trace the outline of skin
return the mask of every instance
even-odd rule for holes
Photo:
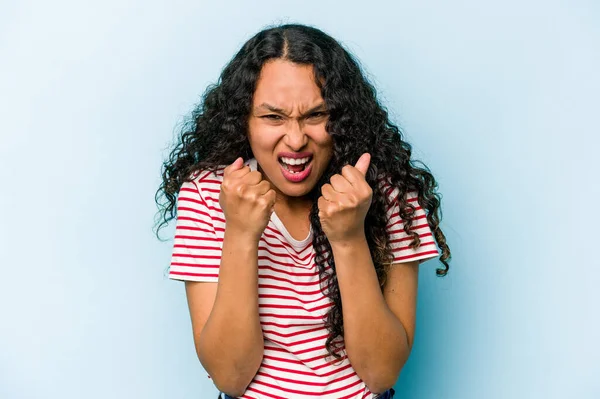
[[[249,119],[249,140],[252,151],[266,180],[270,182],[277,195],[275,210],[284,224],[292,226],[290,232],[296,238],[303,239],[308,235],[309,227],[307,220],[312,203],[304,196],[310,192],[326,169],[332,156],[332,140],[326,129],[328,114],[319,87],[314,83],[313,67],[280,60],[265,63],[254,94],[252,114]],[[282,174],[278,155],[282,152],[309,152],[313,154],[311,175],[301,183],[290,183]]]
[[[258,271],[257,262],[258,242],[272,212],[276,212],[292,236],[303,239],[310,229],[308,214],[311,203],[306,197],[325,170],[332,156],[332,141],[326,130],[327,114],[319,88],[315,83],[312,67],[277,59],[264,65],[253,98],[253,108],[249,120],[249,142],[261,169],[253,172],[238,159],[226,168],[220,195],[220,203],[227,219],[218,283],[186,282],[186,291],[198,357],[219,390],[233,396],[241,396],[259,369],[262,359],[264,342],[258,312]],[[385,288],[381,293],[364,232],[364,221],[371,202],[372,192],[364,177],[370,162],[370,154],[364,154],[355,166],[347,165],[324,186],[318,202],[321,225],[331,244],[336,263],[343,308],[346,352],[353,368],[371,391],[377,393],[383,392],[393,386],[411,350],[415,327],[418,261],[392,265]],[[300,183],[290,183],[281,174],[277,153],[310,151],[313,155],[313,170],[308,178]]]

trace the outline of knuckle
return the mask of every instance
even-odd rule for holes
[[[329,212],[327,208],[328,207],[323,207],[319,209],[319,213],[324,216],[327,217],[329,217]]]
[[[250,201],[255,203],[259,201],[260,197],[256,191],[257,190],[247,189],[245,194],[245,198]]]
[[[235,189],[236,193],[241,196],[245,196],[247,193],[248,189],[247,185],[243,184],[239,184]]]
[[[266,208],[267,206],[268,208],[271,204],[271,200],[269,197],[265,196],[260,196],[258,200],[261,205]]]
[[[250,175],[253,181],[261,181],[262,179],[262,174],[260,172],[256,171],[251,171],[249,175]]]
[[[222,185],[221,186],[221,191],[228,192],[234,191],[233,190],[235,185],[230,179],[223,181]]]

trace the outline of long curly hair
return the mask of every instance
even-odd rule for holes
[[[333,153],[330,164],[309,196],[313,202],[310,221],[314,235],[313,242],[316,252],[315,261],[323,282],[322,291],[334,302],[324,320],[329,333],[326,345],[328,353],[339,359],[338,350],[344,334],[341,297],[331,247],[320,225],[317,203],[321,186],[326,183],[348,163],[354,164],[363,152],[371,153],[371,164],[365,179],[373,189],[372,203],[365,220],[365,232],[380,286],[383,291],[392,256],[390,242],[386,229],[387,219],[386,212],[392,200],[397,202],[404,230],[412,239],[410,247],[420,246],[419,235],[410,229],[416,208],[406,198],[407,192],[416,192],[441,253],[439,259],[443,266],[436,270],[437,276],[444,276],[448,271],[451,254],[440,226],[442,213],[436,181],[428,168],[420,162],[411,160],[411,145],[404,141],[400,129],[390,121],[387,110],[379,102],[374,88],[365,77],[357,60],[333,38],[316,28],[297,24],[287,24],[262,30],[246,42],[224,69],[217,83],[208,87],[201,102],[192,113],[162,169],[162,182],[155,197],[159,210],[157,221],[157,232],[176,216],[176,201],[180,187],[199,169],[213,170],[231,163],[240,155],[246,160],[253,157],[247,135],[253,95],[262,66],[269,60],[282,58],[298,64],[313,65],[316,84],[320,87],[330,117],[326,127],[333,140]],[[399,189],[399,196],[391,200],[381,188],[383,176],[386,184]]]

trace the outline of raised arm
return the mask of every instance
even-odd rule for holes
[[[275,194],[259,172],[251,172],[248,167],[242,167],[241,158],[226,168],[220,194],[220,204],[225,214],[226,222],[218,283],[186,282],[186,290],[192,322],[195,345],[199,359],[219,390],[235,397],[241,396],[255,375],[262,361],[264,345],[258,310],[258,275],[257,260],[259,239],[268,222],[275,200]]]
[[[369,166],[370,157],[366,154],[360,158],[355,166],[346,165],[340,174],[332,176],[330,183],[323,186],[322,196],[319,200],[319,215],[323,229],[330,243],[335,261],[342,306],[345,348],[352,366],[371,392],[380,393],[392,387],[396,381],[410,353],[414,336],[418,270],[418,261],[392,265],[388,273],[385,289],[382,294],[365,234],[364,221],[372,199],[372,190],[364,178]]]

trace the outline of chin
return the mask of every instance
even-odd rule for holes
[[[286,181],[282,185],[278,186],[279,191],[285,195],[291,197],[301,197],[305,196],[311,192],[315,185],[316,184],[309,184],[311,183],[294,185]]]
[[[283,195],[290,197],[303,197],[310,193],[314,188],[317,183],[319,177],[322,173],[318,165],[314,165],[310,162],[307,167],[309,175],[304,180],[293,182],[295,173],[291,175],[285,171],[281,163],[278,163],[276,171],[275,168],[270,169],[272,178],[270,180]],[[298,172],[299,176],[302,172]]]

